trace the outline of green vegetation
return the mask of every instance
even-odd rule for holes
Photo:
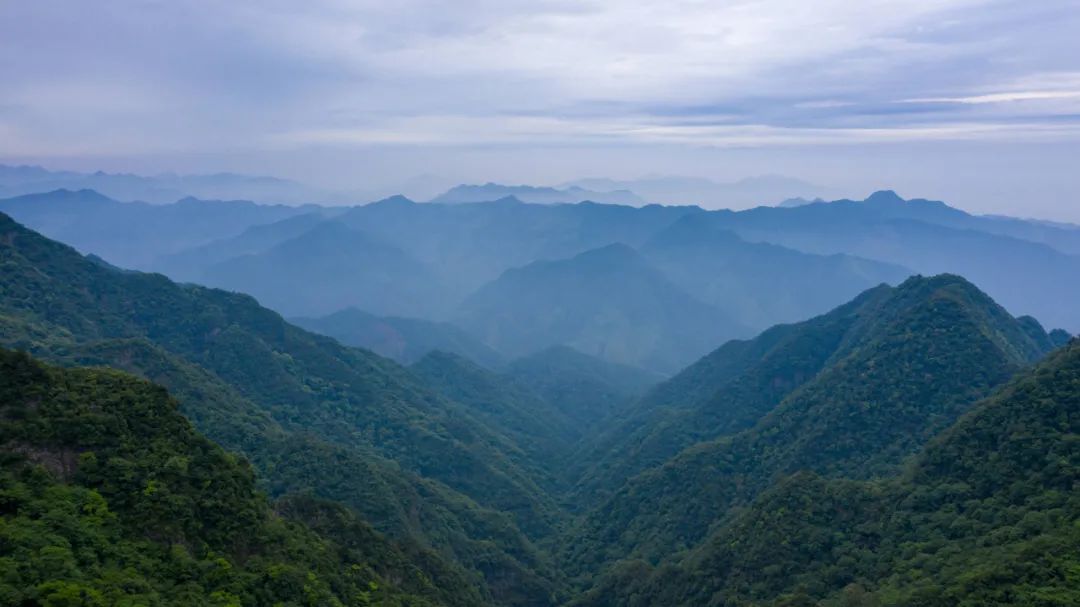
[[[654,374],[559,346],[490,368],[445,352],[430,352],[408,367],[293,326],[249,297],[121,270],[42,237],[0,215],[0,347],[0,354],[0,603],[23,605],[310,605],[479,606],[814,605],[1074,605],[1080,585],[1080,343],[1027,317],[1014,318],[962,277],[944,275],[873,288],[826,315],[724,345],[662,384]],[[604,274],[612,297],[656,296],[645,302],[610,301],[598,323],[633,320],[641,308],[680,309],[632,249],[617,247],[576,260],[571,282]],[[392,219],[413,203],[392,200],[340,215],[345,224],[372,214]],[[521,333],[544,331],[546,320],[523,314]],[[647,226],[615,221],[612,226],[642,240]],[[447,250],[447,264],[464,263],[465,252]],[[526,205],[504,203],[508,215]]]
[[[516,448],[510,440],[475,420],[460,406],[430,391],[412,374],[392,362],[293,327],[246,296],[172,283],[162,276],[114,271],[0,216],[0,312],[0,343],[66,364],[102,363],[129,369],[168,386],[189,402],[184,409],[212,438],[249,456],[276,492],[310,490],[321,497],[350,497],[346,503],[382,531],[425,544],[505,590],[508,605],[523,591],[514,587],[518,581],[532,589],[527,604],[546,604],[557,591],[556,575],[530,545],[552,531],[560,516],[554,502],[514,460]],[[316,446],[285,466],[268,466],[283,459],[279,450],[300,438]],[[399,504],[420,503],[409,510]]]
[[[679,565],[653,568],[642,562],[624,564],[574,605],[746,605],[903,606],[992,605],[1063,606],[1080,604],[1080,435],[1080,341],[1074,341],[979,404],[923,449],[899,476],[880,482],[829,480],[807,472],[788,477],[718,529]]]
[[[25,354],[0,350],[0,443],[5,444],[0,477],[0,601],[7,605],[82,606],[127,605],[476,605],[484,599],[463,579],[445,569],[435,555],[394,545],[344,509],[299,495],[273,505],[256,488],[253,471],[247,464],[196,433],[163,388],[116,371],[96,369],[63,370],[42,365]]]
[[[972,404],[1040,354],[1038,347],[1015,319],[960,277],[942,276],[931,278],[912,278],[893,290],[845,338],[854,338],[822,371],[778,403],[747,431],[694,445],[663,464],[633,478],[585,518],[567,552],[577,571],[595,570],[613,559],[640,556],[652,562],[695,546],[716,522],[766,489],[779,476],[805,469],[833,477],[864,478],[894,474],[900,462],[957,419]]]

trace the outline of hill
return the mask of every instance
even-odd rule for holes
[[[505,360],[502,355],[452,324],[392,316],[376,316],[354,308],[348,308],[323,317],[313,318],[300,317],[289,319],[293,323],[310,331],[333,337],[346,345],[365,348],[404,364],[412,364],[431,352],[438,350],[458,355],[487,367],[494,368],[500,366]]]
[[[764,329],[780,323],[799,321],[823,313],[869,288],[884,283],[897,284],[913,273],[902,267],[841,254],[827,255],[808,254],[772,244],[745,241],[734,233],[692,216],[683,218],[657,233],[640,248],[641,253],[677,285],[695,297],[720,309],[746,326]]]
[[[0,594],[6,604],[78,605],[103,604],[207,605],[216,604],[357,604],[475,605],[488,600],[430,551],[392,543],[342,507],[297,494],[272,505],[258,490],[250,465],[196,433],[163,388],[113,370],[49,368],[23,354],[0,349],[0,442],[6,446],[0,473],[4,507],[0,517],[5,559]]]
[[[582,570],[594,570],[614,558],[640,557],[653,561],[693,547],[704,538],[710,527],[756,497],[780,477],[802,469],[839,478],[868,478],[893,474],[902,461],[1020,369],[1038,359],[1052,347],[1047,335],[1016,319],[971,284],[958,277],[948,275],[929,278],[915,277],[895,288],[879,287],[832,316],[822,317],[800,331],[780,327],[780,333],[794,334],[802,347],[778,358],[779,368],[766,356],[764,366],[734,362],[729,351],[690,373],[702,378],[731,376],[734,380],[716,386],[715,398],[684,412],[682,433],[720,428],[718,438],[695,443],[669,460],[634,477],[586,517],[570,555]],[[752,353],[766,344],[749,342],[735,349]],[[649,421],[643,426],[667,433],[665,421]],[[632,445],[641,439],[632,435],[624,441]],[[687,442],[683,433],[671,434]]]
[[[584,201],[632,206],[645,206],[645,201],[627,189],[617,189],[605,191],[595,191],[573,186],[562,189],[524,185],[510,186],[492,183],[481,185],[458,185],[432,199],[431,203],[452,204],[487,202],[513,197],[525,203],[545,204],[576,203]]]
[[[520,385],[525,386],[559,409],[561,413],[572,421],[580,439],[590,437],[602,424],[609,423],[611,418],[621,414],[632,401],[661,380],[663,376],[635,367],[614,363],[590,356],[565,346],[554,346],[510,362],[502,371]]]
[[[1080,257],[1075,254],[1080,246],[1080,231],[1032,222],[1006,222],[999,219],[975,217],[937,201],[903,199],[888,191],[876,193],[863,201],[844,200],[783,209],[763,207],[737,213],[723,212],[709,214],[707,220],[717,227],[733,231],[748,240],[768,242],[811,253],[828,255],[841,253],[896,264],[923,274],[952,273],[961,275],[978,285],[1013,313],[1032,315],[1048,325],[1064,327],[1074,332],[1080,330],[1080,322],[1069,302],[1080,296]]]
[[[204,200],[185,198],[170,204],[156,205],[139,202],[120,202],[90,190],[61,190],[0,200],[0,210],[45,235],[75,247],[85,253],[93,253],[118,266],[133,269],[149,269],[158,257],[238,234],[253,225],[273,222],[309,211],[304,207],[259,205],[248,201]]]
[[[209,285],[251,294],[267,306],[286,315],[325,315],[354,305],[379,314],[429,315],[438,307],[439,280],[427,266],[397,247],[333,221],[326,221],[297,236],[257,253],[237,257],[213,264],[203,270],[203,280]]]
[[[0,215],[0,322],[3,345],[19,347],[65,363],[93,359],[138,371],[194,395],[195,420],[207,422],[206,430],[240,446],[278,493],[302,489],[349,504],[380,529],[429,545],[486,580],[488,590],[502,604],[548,604],[557,588],[553,574],[522,529],[536,539],[550,533],[560,515],[554,505],[525,470],[513,445],[470,416],[461,406],[434,394],[405,369],[364,350],[352,349],[294,327],[247,296],[171,282],[159,275],[113,271]]]
[[[603,585],[572,604],[615,606],[637,604],[694,605],[766,604],[771,605],[845,604],[850,605],[1069,605],[1080,601],[1076,576],[1080,566],[1080,497],[1075,489],[1080,475],[1080,345],[1075,340],[976,405],[909,462],[902,475],[882,483],[826,479],[806,472],[787,478],[717,530],[680,565],[654,569],[645,563],[627,563],[605,580]]]
[[[682,292],[629,246],[616,244],[583,253],[569,259],[535,263],[507,272],[469,297],[456,315],[457,324],[509,356],[523,355],[556,345],[568,345],[580,351],[610,361],[643,367],[662,372],[675,370],[723,341],[747,331],[718,311]]]

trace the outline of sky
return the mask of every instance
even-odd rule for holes
[[[942,199],[971,210],[1080,222],[1080,0],[671,0],[664,2],[537,0],[380,1],[186,0],[0,0],[0,162],[40,164],[49,168],[149,173],[231,171],[282,176],[329,188],[364,190],[428,175],[451,181],[553,184],[585,177],[698,176],[727,181],[760,174],[785,174],[853,196],[891,187],[906,196]]]

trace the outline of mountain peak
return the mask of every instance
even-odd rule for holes
[[[873,193],[863,201],[866,203],[873,204],[888,204],[903,203],[906,201],[893,190],[880,190]]]

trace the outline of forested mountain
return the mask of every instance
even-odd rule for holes
[[[456,354],[490,368],[498,367],[506,361],[504,356],[453,324],[393,316],[376,316],[355,308],[349,308],[317,318],[297,317],[289,320],[295,324],[311,331],[332,337],[347,345],[366,348],[404,364],[414,363],[429,353],[436,350]]]
[[[1074,341],[971,408],[957,423],[925,446],[900,475],[883,482],[863,482],[825,478],[805,472],[786,478],[723,524],[679,565],[654,569],[641,561],[621,565],[602,585],[572,604],[614,607],[625,605],[1070,605],[1080,602],[1080,363],[1080,342]]]
[[[556,407],[572,421],[582,436],[591,436],[597,428],[623,413],[630,403],[655,384],[660,382],[663,376],[638,368],[614,363],[584,354],[567,346],[555,346],[512,361],[503,371],[520,384],[527,387]]]
[[[327,337],[296,327],[251,297],[134,271],[45,238],[0,214],[0,343],[64,368],[46,367],[23,354],[0,352],[1,596],[13,604],[117,604],[124,593],[136,604],[336,604],[537,606],[576,605],[1072,605],[1077,567],[1077,346],[1063,330],[1047,332],[1033,316],[1015,317],[974,284],[955,274],[908,278],[899,266],[852,256],[807,254],[771,243],[765,234],[820,236],[814,213],[840,213],[837,243],[876,230],[905,225],[991,242],[1069,262],[1058,232],[1001,235],[947,205],[881,195],[864,202],[814,203],[796,208],[713,213],[694,208],[526,204],[512,200],[457,205],[419,204],[399,197],[345,210],[311,209],[266,222],[259,211],[233,223],[230,234],[154,258],[198,283],[226,268],[228,288],[249,290],[267,304],[338,310],[355,298],[394,317],[354,309],[297,321]],[[47,196],[21,209],[40,222],[79,214]],[[84,243],[109,233],[89,220]],[[793,320],[748,337],[774,316]],[[1018,258],[997,284],[1031,261]],[[139,250],[170,250],[167,238]]]
[[[715,523],[754,498],[782,476],[804,469],[831,477],[864,478],[893,474],[902,460],[958,418],[973,403],[1050,349],[1050,338],[1041,330],[1033,337],[1029,323],[1017,321],[976,288],[957,276],[915,277],[894,288],[880,287],[837,311],[798,329],[779,328],[794,336],[800,356],[783,356],[787,364],[770,370],[766,354],[764,367],[752,364],[724,383],[723,376],[745,363],[734,362],[730,352],[714,355],[703,369],[691,370],[691,376],[721,378],[713,397],[685,413],[691,420],[667,440],[697,443],[666,462],[631,479],[585,518],[568,553],[579,570],[595,570],[611,560],[637,556],[653,561],[695,546]],[[686,434],[704,428],[726,435],[711,441],[701,434],[687,441]],[[641,425],[665,434],[672,423],[652,422]],[[744,353],[761,349],[762,344],[737,344]],[[636,445],[643,440],[632,435],[623,442]],[[693,385],[692,377],[671,382]],[[609,473],[603,462],[597,475]],[[661,439],[652,450],[668,446]]]
[[[456,318],[456,323],[509,356],[523,355],[555,345],[568,345],[582,352],[612,361],[662,371],[674,371],[708,351],[712,345],[748,333],[747,329],[725,316],[722,312],[691,297],[672,284],[633,249],[621,243],[582,253],[568,260],[535,263],[508,272],[476,292],[463,305]]]
[[[0,320],[4,345],[23,348],[58,361],[77,362],[90,359],[130,368],[186,393],[211,436],[245,450],[276,492],[308,489],[356,508],[377,527],[432,545],[448,558],[487,577],[487,592],[505,604],[547,604],[556,588],[553,572],[518,526],[536,538],[547,534],[559,516],[551,501],[517,462],[517,448],[456,404],[430,391],[404,369],[365,350],[351,349],[293,327],[246,296],[192,286],[177,286],[161,276],[111,270],[20,226],[6,217],[0,217],[0,261],[5,269],[0,284]]]
[[[258,489],[251,466],[196,433],[164,389],[120,372],[100,369],[59,369],[45,366],[24,354],[0,349],[0,442],[5,448],[0,465],[0,543],[2,547],[0,600],[7,605],[302,605],[479,605],[486,599],[466,578],[447,566],[437,554],[414,545],[392,543],[342,507],[304,495],[287,496],[272,505]]]

